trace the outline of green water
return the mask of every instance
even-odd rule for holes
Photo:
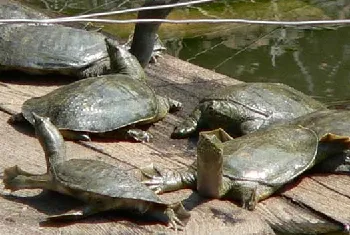
[[[270,34],[263,36],[259,39],[250,39],[245,35],[240,35],[233,39],[214,38],[207,40],[200,38],[183,39],[181,42],[182,48],[176,55],[185,60],[247,82],[281,82],[287,84],[315,97],[324,100],[345,99],[350,97],[350,46],[349,42],[350,32],[349,26],[335,30],[306,30],[302,31],[298,29],[286,28],[272,29]],[[176,49],[173,45],[179,44],[179,42],[174,40],[169,40],[167,44],[175,55]],[[239,41],[247,41],[245,45],[239,45]]]
[[[168,53],[187,61],[247,82],[282,82],[324,101],[350,99],[350,45],[349,41],[350,27],[322,27],[287,28],[239,24],[228,24],[200,25],[196,24],[184,25],[173,25],[167,24],[161,26],[160,33],[168,49]],[[183,19],[194,18],[236,18],[290,20],[340,19],[350,17],[350,2],[341,0],[326,1],[322,0],[281,0],[239,1],[221,0],[211,4],[197,5],[184,9],[173,11],[169,18]],[[26,0],[40,7],[72,15],[121,9],[140,6],[143,1],[83,0],[78,1],[68,0]],[[123,38],[127,38],[134,25],[104,25],[105,30],[118,35]],[[136,15],[130,15],[125,17],[132,18]]]

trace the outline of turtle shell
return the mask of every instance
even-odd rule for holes
[[[95,32],[87,31],[59,25],[19,25],[14,25],[8,26],[3,30],[1,30],[0,39],[0,65],[0,70],[10,70],[15,69],[30,73],[39,74],[53,72],[68,75],[76,76],[79,71],[94,64],[102,60],[109,60],[105,40],[103,35]]]
[[[222,89],[220,91],[206,97],[200,103],[215,101],[221,101],[233,104],[237,109],[237,115],[242,114],[242,116],[247,115],[247,112],[252,112],[257,116],[269,119],[292,119],[319,109],[324,109],[326,106],[301,92],[293,88],[281,83],[243,83],[232,86],[229,86]],[[221,108],[223,113],[226,107],[222,106],[222,108],[218,107],[216,111],[220,112]]]
[[[320,110],[300,117],[291,121],[291,124],[299,125],[313,130],[317,133],[320,138],[326,134],[330,133],[341,136],[350,136],[350,110],[332,110],[328,109],[326,110]]]
[[[53,167],[55,173],[53,176],[58,183],[68,188],[89,193],[101,196],[106,196],[114,198],[119,198],[140,200],[152,202],[160,204],[165,204],[156,195],[152,190],[121,169],[117,167],[100,161],[84,159],[72,159],[58,164]]]
[[[49,17],[42,13],[32,8],[26,6],[22,4],[11,1],[5,1],[4,3],[0,3],[0,18],[5,19],[32,19],[30,18],[39,19],[44,19],[49,18]]]
[[[132,79],[129,76],[120,74],[112,74],[80,80],[57,89],[41,97],[36,98],[32,98],[24,102],[22,109],[22,114],[30,123],[34,124],[32,112],[45,117],[49,117],[52,123],[59,129],[64,129],[99,133],[110,131],[132,124],[153,119],[157,114],[159,105],[158,100],[154,92],[146,83]]]
[[[219,128],[223,129],[232,136],[236,137],[251,133],[260,129],[264,129],[275,123],[288,121],[314,111],[328,108],[325,105],[302,93],[289,86],[278,83],[242,83],[221,89],[201,100],[196,108],[189,117],[176,127],[172,134],[172,138],[184,138],[202,130],[213,130]]]
[[[291,180],[313,166],[317,162],[318,137],[312,130],[295,126],[285,126],[264,131],[261,131],[232,140],[223,143],[223,172],[224,176],[234,180],[252,181],[273,186],[279,186],[284,184]]]

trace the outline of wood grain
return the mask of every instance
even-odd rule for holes
[[[192,216],[184,230],[177,234],[273,234],[277,232],[286,232],[295,234],[329,232],[343,229],[343,224],[349,223],[350,215],[350,190],[348,186],[350,180],[348,175],[312,175],[299,180],[276,196],[259,203],[256,210],[252,212],[241,209],[234,202],[214,200],[206,201],[190,190],[182,190],[160,196],[166,201],[183,200],[185,207],[190,211]],[[169,138],[174,126],[190,113],[200,98],[216,89],[224,86],[238,83],[238,81],[174,58],[170,56],[164,56],[157,65],[153,65],[148,68],[149,82],[161,95],[165,95],[183,102],[185,109],[175,114],[171,114],[151,127],[150,132],[155,136],[152,143],[107,142],[99,140],[87,143],[100,151],[91,149],[74,142],[67,142],[68,153],[71,158],[86,158],[97,159],[120,166],[138,175],[138,168],[152,163],[163,168],[174,168],[187,166],[192,163],[195,157],[195,144],[184,140],[174,140]],[[120,212],[111,212],[103,213],[75,223],[56,226],[48,226],[42,223],[48,215],[57,214],[82,206],[80,202],[73,199],[56,193],[39,190],[23,190],[11,194],[0,186],[0,234],[7,234],[174,234],[172,230],[166,227],[166,222],[163,217],[161,223],[149,215],[137,216]],[[7,122],[10,115],[0,111],[0,170],[17,164],[26,170],[38,173],[45,171],[44,155],[31,127],[27,125],[10,126]],[[19,112],[22,104],[26,99],[45,94],[73,80],[60,77],[31,77],[15,74],[0,74],[0,105],[15,112]]]

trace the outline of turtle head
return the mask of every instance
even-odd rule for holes
[[[223,174],[223,142],[233,139],[222,129],[217,129],[212,131],[201,132],[199,135],[199,140],[197,150],[197,189],[200,195],[211,198],[220,198],[223,194],[222,190]]]
[[[117,41],[107,38],[105,38],[105,41],[108,54],[110,59],[110,63],[111,71],[115,73],[118,73],[128,75],[133,79],[141,80],[145,80],[146,76],[143,69],[139,63],[135,56],[134,56],[129,52],[125,46],[119,45]]]
[[[32,115],[33,116],[36,135],[45,153],[48,171],[52,166],[52,164],[63,161],[65,157],[65,144],[62,136],[57,128],[51,123],[50,119],[46,117],[42,117],[37,114],[33,112]]]

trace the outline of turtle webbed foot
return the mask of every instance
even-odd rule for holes
[[[153,166],[153,164],[150,165],[140,169],[142,174],[142,183],[143,183],[157,194],[162,193],[165,191],[165,187],[166,187],[165,183],[165,179],[164,179],[162,174],[159,169]]]
[[[157,168],[153,166],[153,164],[150,165],[141,169],[141,172],[143,176],[143,180],[142,182],[157,194],[165,192],[175,191],[184,188],[189,185],[187,185],[183,180],[182,172],[178,171],[173,171],[169,170],[165,171],[161,171]],[[192,181],[188,183],[191,185]]]
[[[40,188],[44,188],[47,186],[46,184],[48,180],[48,175],[46,174],[40,175],[32,174],[23,170],[16,165],[16,166],[11,167],[7,168],[4,170],[3,181],[5,188],[6,189],[8,189],[12,191],[16,191],[21,189]]]
[[[257,186],[253,188],[247,188],[246,190],[242,191],[242,206],[243,208],[251,211],[255,210],[255,208],[258,202],[257,193]]]
[[[133,140],[133,141],[145,143],[146,142],[150,142],[150,141],[153,137],[149,132],[138,129],[129,129],[126,134],[126,138],[129,139]]]
[[[169,219],[169,227],[172,227],[175,231],[179,230],[183,230],[183,228],[187,222],[190,216],[190,214],[183,206],[181,202],[180,202],[169,206],[165,211],[164,213],[166,214]]]

